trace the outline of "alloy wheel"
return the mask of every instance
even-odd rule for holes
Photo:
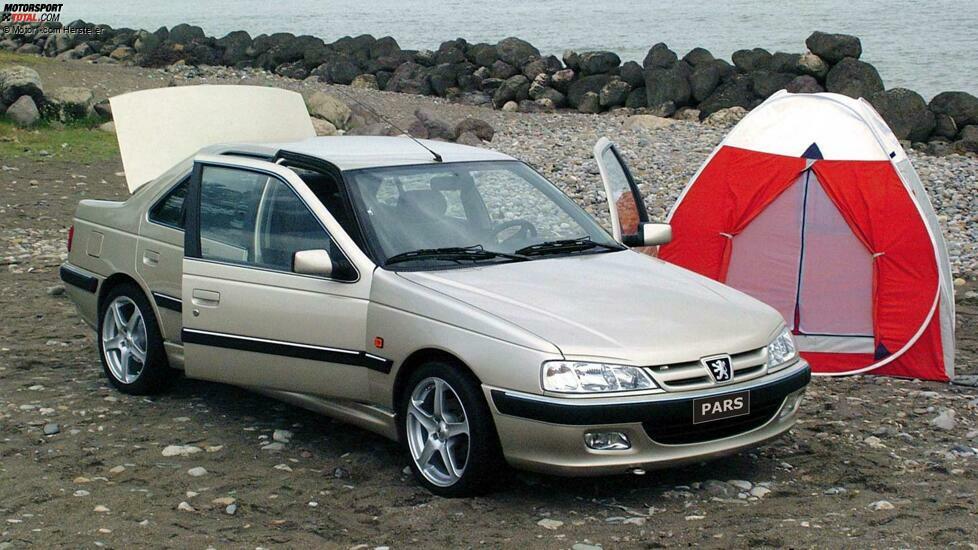
[[[426,480],[439,487],[450,487],[460,480],[464,473],[469,457],[470,431],[465,409],[458,395],[448,382],[438,377],[429,377],[418,383],[411,394],[407,409],[406,429],[409,448],[414,464]]]
[[[145,367],[147,352],[147,330],[142,314],[133,300],[126,296],[118,296],[107,306],[102,323],[102,347],[105,360],[113,377],[125,384],[131,384],[137,380]]]

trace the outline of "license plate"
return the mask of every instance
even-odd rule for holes
[[[750,413],[750,391],[744,391],[720,396],[697,399],[693,401],[694,408],[693,423],[697,424],[746,415]]]

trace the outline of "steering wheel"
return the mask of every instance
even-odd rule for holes
[[[514,219],[497,224],[492,228],[493,236],[498,239],[498,235],[507,229],[514,227],[521,228],[511,236],[501,242],[520,241],[526,240],[529,237],[536,237],[538,234],[536,227],[529,221],[522,219]]]

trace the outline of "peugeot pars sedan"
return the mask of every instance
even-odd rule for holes
[[[611,142],[600,141],[595,151],[609,199],[612,233],[534,170],[510,156],[484,149],[404,137],[308,137],[306,109],[285,91],[234,86],[152,90],[112,99],[131,196],[123,202],[86,200],[79,204],[69,236],[69,256],[59,272],[83,319],[98,331],[97,346],[109,382],[125,394],[160,392],[181,368],[187,377],[239,385],[349,422],[402,443],[417,481],[436,494],[461,497],[484,490],[502,465],[573,476],[632,472],[730,453],[771,439],[791,428],[811,370],[797,354],[790,334],[777,311],[735,290],[632,249],[666,243],[670,227],[649,223],[636,186]],[[222,132],[253,141],[207,146],[183,161],[179,160]],[[249,114],[249,125],[235,124],[227,112],[237,104]],[[224,117],[221,129],[202,131],[215,116]]]

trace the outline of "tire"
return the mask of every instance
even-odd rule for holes
[[[399,402],[398,427],[414,478],[429,491],[439,496],[453,498],[474,496],[487,492],[490,483],[499,479],[501,473],[506,471],[491,413],[481,392],[479,383],[458,365],[440,361],[432,361],[423,365],[411,374]],[[443,405],[440,412],[435,409],[434,395],[439,392],[443,395]],[[461,434],[463,419],[467,433]],[[426,454],[430,458],[422,462]]]
[[[174,375],[169,367],[159,327],[152,308],[141,289],[132,283],[123,283],[111,288],[100,305],[97,329],[97,345],[104,372],[110,383],[120,392],[135,395],[150,395],[164,390]]]

